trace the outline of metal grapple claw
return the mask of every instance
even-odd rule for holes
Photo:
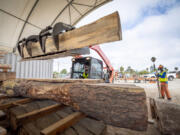
[[[41,48],[44,53],[46,52],[46,47],[45,46],[46,40],[48,36],[51,36],[51,34],[50,30],[52,30],[52,27],[50,26],[46,27],[45,29],[41,30],[41,32],[39,34],[39,41]]]
[[[31,56],[32,58],[32,48],[31,44],[32,42],[35,43],[39,41],[40,45],[41,48],[43,53],[46,53],[46,38],[47,40],[48,36],[52,36],[54,43],[55,46],[58,51],[59,49],[59,34],[63,33],[64,32],[70,31],[76,28],[72,26],[61,22],[59,22],[55,24],[53,28],[50,26],[49,26],[44,29],[40,31],[39,35],[32,35],[27,38],[23,38],[22,40],[17,43],[17,47],[20,55],[23,59],[24,57],[23,48],[26,47],[26,49],[30,57]]]
[[[36,42],[35,43],[39,41],[39,35],[32,35],[28,37],[25,42],[25,46],[29,55],[32,57],[32,52],[31,45],[28,43],[32,42]]]
[[[76,28],[72,26],[61,22],[58,22],[58,24],[57,22],[53,28],[52,35],[56,49],[59,50],[59,39],[58,35],[64,32],[66,32],[74,29]]]
[[[23,57],[24,57],[23,50],[23,49],[25,45],[26,39],[24,38],[17,43],[17,48],[20,56]]]

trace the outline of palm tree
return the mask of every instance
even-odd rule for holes
[[[178,67],[176,67],[174,68],[176,72],[178,71]]]

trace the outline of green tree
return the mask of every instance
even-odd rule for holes
[[[57,74],[56,75],[60,73],[56,71],[54,71],[53,74]]]
[[[53,78],[57,78],[59,74],[59,72],[55,71],[53,73]]]
[[[131,66],[128,66],[125,72],[128,73],[130,73],[131,69]]]
[[[67,74],[67,70],[66,69],[62,69],[60,73],[61,74]]]
[[[135,70],[130,67],[132,66],[128,66],[125,72],[130,74],[134,74],[135,72]]]
[[[139,71],[140,76],[141,75],[150,73],[146,70],[143,70]]]
[[[124,67],[122,65],[120,68],[120,73],[122,73],[123,75],[124,71]]]

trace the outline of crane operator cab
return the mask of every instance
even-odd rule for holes
[[[78,79],[103,79],[103,63],[102,61],[92,57],[83,57],[79,58],[73,58],[72,61],[72,67],[71,78]]]

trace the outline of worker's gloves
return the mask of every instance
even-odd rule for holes
[[[155,76],[158,77],[159,75],[159,73],[155,73]]]

